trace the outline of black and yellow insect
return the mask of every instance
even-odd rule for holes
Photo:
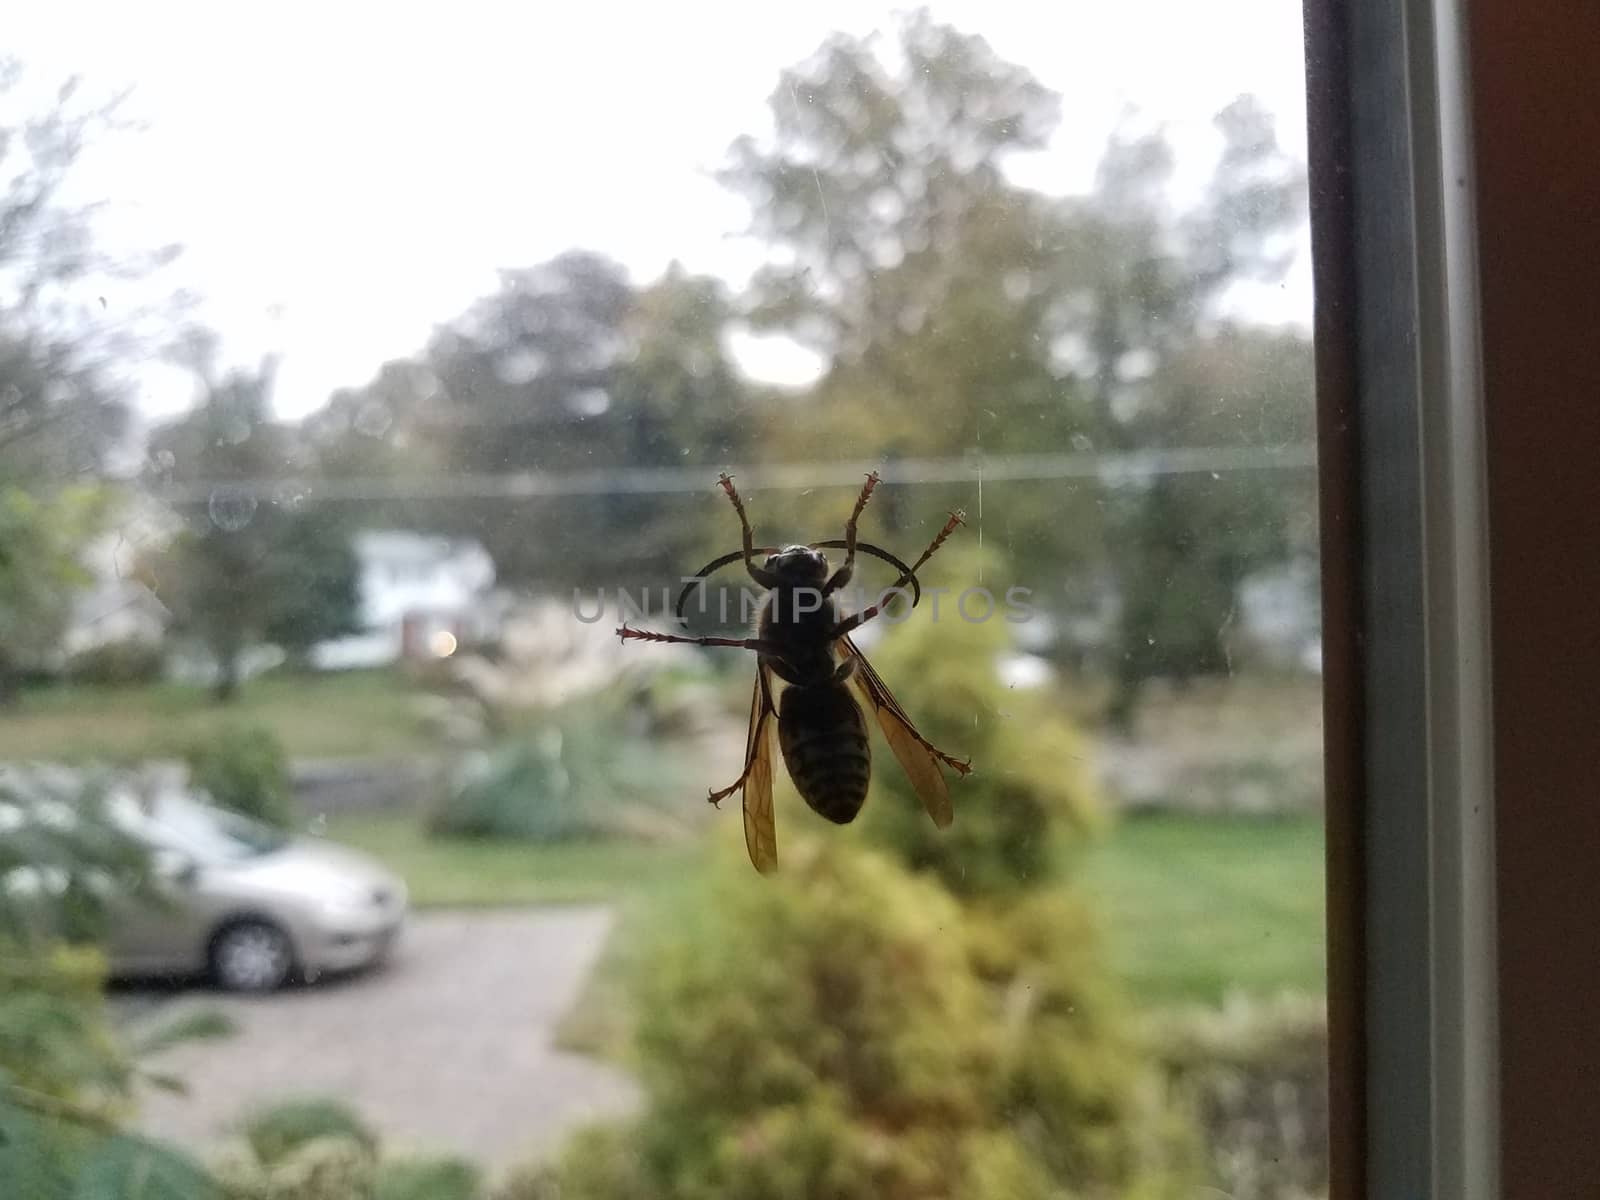
[[[880,479],[875,472],[868,476],[845,527],[844,539],[780,547],[757,547],[743,502],[726,473],[717,481],[731,501],[741,522],[742,549],[718,558],[698,571],[677,601],[678,616],[695,584],[717,569],[741,559],[752,578],[767,590],[754,638],[688,637],[620,627],[620,638],[750,649],[759,655],[743,772],[732,785],[709,793],[714,804],[742,790],[746,843],[752,862],[763,873],[778,863],[772,799],[771,728],[775,723],[784,762],[800,796],[820,815],[840,825],[852,821],[864,803],[870,777],[870,746],[862,703],[872,712],[889,745],[936,826],[949,826],[954,813],[943,767],[965,776],[971,765],[937,749],[921,735],[849,635],[881,612],[881,602],[848,617],[840,615],[836,593],[851,581],[858,550],[892,564],[901,573],[892,590],[913,588],[913,605],[921,594],[916,572],[962,521],[955,513],[911,567],[888,552],[857,540],[857,522]],[[831,573],[823,548],[844,548],[844,561]]]

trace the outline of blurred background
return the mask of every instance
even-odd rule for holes
[[[885,7],[825,2],[802,6],[348,7],[246,22],[200,5],[41,8],[8,30],[0,89],[0,1195],[549,1199],[645,1197],[1312,1197],[1326,1194],[1320,661],[1301,12],[1282,3]],[[968,522],[921,572],[923,604],[860,640],[921,731],[976,768],[954,788],[955,826],[935,831],[880,742],[867,808],[849,828],[826,826],[779,779],[777,876],[749,869],[738,814],[703,800],[739,775],[755,662],[747,652],[617,642],[622,619],[668,630],[678,581],[740,540],[717,474],[734,470],[762,544],[837,538],[866,471],[882,474],[861,537],[910,561],[958,507]],[[737,570],[714,579],[690,615],[695,632],[738,625]],[[894,582],[889,567],[861,561],[867,589]]]

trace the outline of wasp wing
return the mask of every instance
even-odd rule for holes
[[[933,821],[941,829],[953,822],[953,806],[941,765],[947,765],[963,776],[970,770],[970,765],[945,754],[923,738],[870,663],[848,636],[841,639],[843,652],[855,665],[851,681],[874,715],[893,753]]]
[[[777,855],[773,804],[771,748],[772,741],[770,725],[775,718],[769,669],[763,664],[758,664],[747,742],[745,770],[742,791],[742,808],[747,849],[753,865],[759,872],[766,873],[776,869]]]

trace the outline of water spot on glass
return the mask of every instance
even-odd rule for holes
[[[1071,439],[1071,443],[1074,449],[1081,453],[1087,453],[1093,450],[1093,441],[1086,435],[1080,433],[1074,435]]]
[[[225,532],[236,532],[246,527],[252,519],[257,506],[257,500],[247,493],[233,489],[219,488],[212,491],[208,504],[208,512],[213,523]]]
[[[327,818],[326,813],[318,812],[311,820],[308,825],[309,832],[318,836],[325,834],[327,826]]]

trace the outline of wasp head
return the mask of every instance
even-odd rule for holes
[[[776,587],[817,587],[825,583],[828,573],[828,562],[826,556],[818,551],[802,545],[789,545],[768,556],[763,568],[776,579]]]

